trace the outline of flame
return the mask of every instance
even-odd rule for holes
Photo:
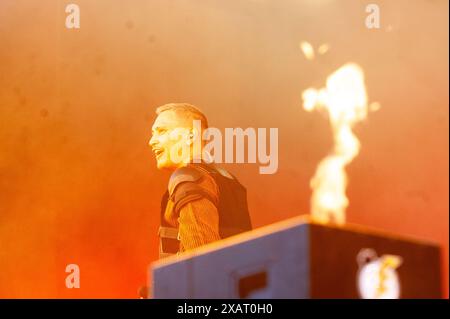
[[[302,41],[300,44],[300,48],[304,54],[307,60],[313,60],[315,56],[314,49],[312,45],[308,42],[306,41]]]
[[[318,49],[318,53],[322,55],[329,51],[329,45],[325,43],[325,44],[320,45]]]
[[[353,126],[367,117],[368,110],[366,89],[365,88],[363,70],[356,64],[350,63],[341,67],[327,78],[326,87],[318,90],[310,88],[303,92],[303,107],[307,111],[319,110],[323,109],[327,111],[332,129],[334,141],[334,148],[332,154],[323,159],[319,164],[310,184],[313,190],[311,202],[311,212],[313,219],[321,223],[334,222],[338,224],[345,224],[345,211],[349,203],[345,193],[347,182],[347,176],[344,168],[352,161],[359,152],[360,144],[357,138],[352,131]]]
[[[307,60],[313,60],[315,57],[315,50],[313,46],[308,42],[306,41],[302,41],[299,46],[304,55]],[[319,55],[323,55],[329,51],[329,44],[325,43],[323,44],[322,44],[318,47],[317,51]]]

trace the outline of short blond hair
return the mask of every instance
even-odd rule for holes
[[[156,108],[156,114],[158,115],[166,111],[173,111],[179,116],[185,117],[189,117],[193,120],[200,120],[202,128],[204,129],[208,128],[208,124],[206,116],[195,106],[191,104],[187,103],[169,103],[163,105]]]

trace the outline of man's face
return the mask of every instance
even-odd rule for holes
[[[173,111],[168,110],[163,112],[158,115],[152,127],[152,136],[149,142],[149,145],[154,153],[156,160],[158,169],[175,169],[183,165],[184,163],[179,154],[180,145],[186,146],[189,150],[189,122],[179,116]]]

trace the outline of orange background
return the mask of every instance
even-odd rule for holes
[[[81,29],[65,29],[65,1],[0,0],[0,298],[36,297],[79,298],[103,297],[136,298],[139,285],[145,284],[147,267],[157,256],[157,233],[160,197],[166,186],[168,173],[156,171],[154,158],[147,145],[156,106],[169,102],[189,102],[201,107],[214,127],[279,127],[279,169],[276,175],[259,175],[257,164],[227,166],[247,186],[250,211],[255,226],[261,226],[309,212],[309,182],[319,162],[333,146],[329,124],[321,114],[304,112],[300,93],[309,86],[322,87],[328,75],[346,62],[353,61],[365,68],[369,99],[383,106],[355,129],[362,144],[361,153],[348,168],[350,204],[347,221],[441,243],[443,250],[444,292],[448,296],[448,235],[449,212],[448,189],[448,115],[448,1],[376,1],[381,10],[381,29],[367,29],[364,24],[368,1],[298,0],[183,1],[179,0],[74,0],[81,8]],[[328,42],[331,51],[313,61],[307,61],[298,47],[304,39],[316,46]],[[77,263],[81,269],[81,289],[65,289],[65,265]]]

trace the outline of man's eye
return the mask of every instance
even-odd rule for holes
[[[158,129],[152,132],[154,133],[151,134],[156,135],[160,135],[166,133],[167,130],[165,129]]]

